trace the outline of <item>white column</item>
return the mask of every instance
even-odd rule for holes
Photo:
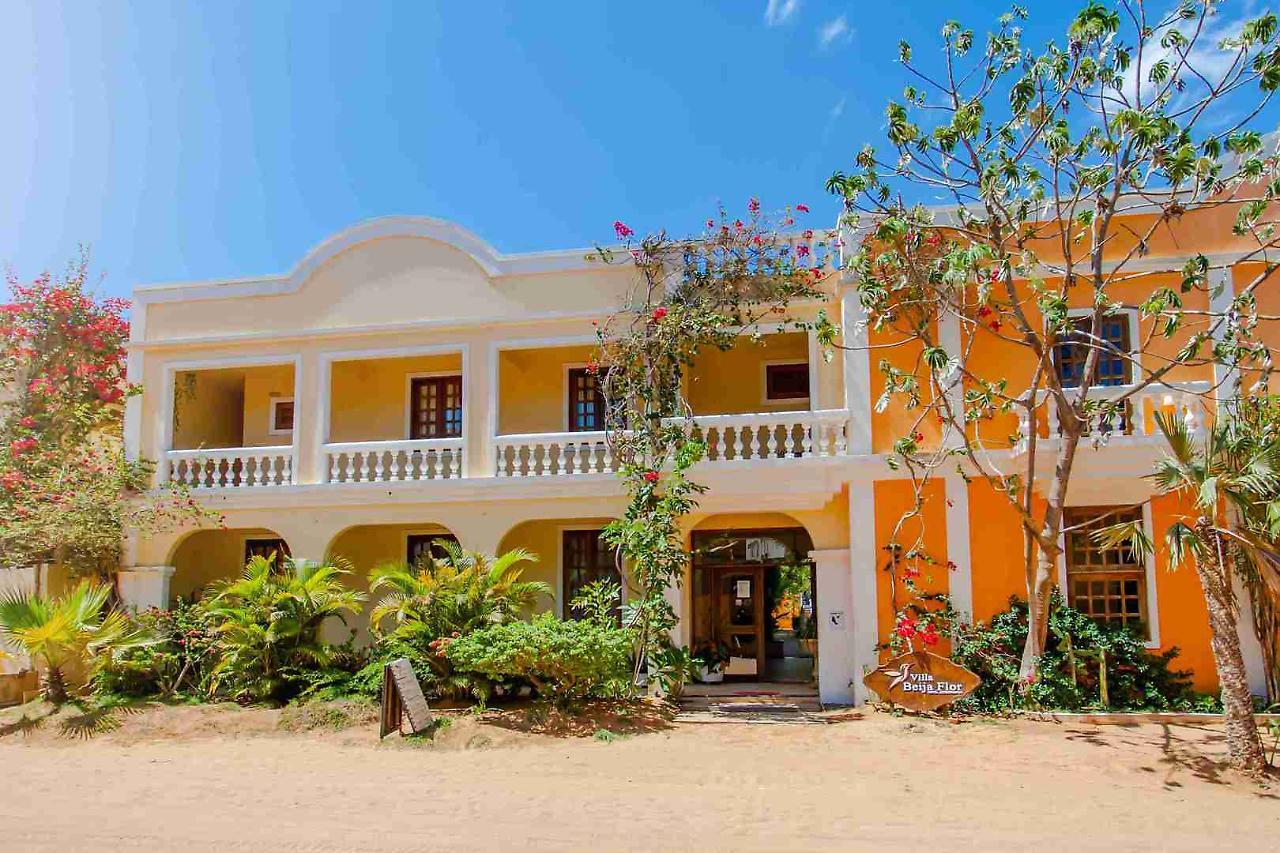
[[[867,348],[868,336],[865,324],[866,316],[854,287],[845,281],[846,273],[842,273],[840,286],[840,321],[843,347],[842,354],[844,378],[844,405],[850,413],[848,444],[848,454],[869,454],[872,448],[871,416],[872,412],[870,352]]]
[[[674,611],[677,622],[670,634],[672,644],[678,647],[687,645],[686,624],[684,616],[684,596],[685,588],[690,581],[687,576],[685,583],[679,587],[668,587],[664,592],[664,598]]]
[[[303,355],[296,364],[297,375],[294,383],[295,405],[295,421],[293,443],[297,453],[294,474],[295,482],[299,484],[312,484],[322,482],[326,464],[321,458],[322,446],[327,439],[329,407],[329,387],[330,361],[322,361],[317,355],[309,353]]]
[[[970,521],[967,482],[957,475],[945,477],[947,553],[947,559],[956,567],[949,571],[949,593],[953,606],[967,620],[971,620],[973,613],[973,590],[970,545]]]
[[[851,683],[859,670],[856,658],[850,566],[850,554],[848,549],[811,550],[808,555],[815,565],[818,654],[818,678],[820,701],[829,704],[852,704],[855,700],[855,693]]]
[[[939,345],[952,357],[958,359],[962,356],[962,339],[959,318],[954,314],[946,311],[938,320],[938,331]],[[944,391],[950,409],[963,424],[963,404],[964,390],[959,369],[950,375],[938,378],[943,383]],[[957,431],[950,431],[946,437],[946,445],[953,447],[963,446],[965,439],[964,427]]]
[[[849,485],[850,565],[852,613],[853,667],[851,677],[854,700],[857,704],[867,702],[869,694],[862,682],[863,674],[879,665],[879,655],[876,648],[879,642],[877,577],[879,571],[877,548],[875,538],[875,509],[873,483],[869,481],[851,481]],[[820,586],[817,595],[823,595]]]
[[[131,609],[137,611],[153,608],[166,609],[169,605],[170,582],[176,568],[172,566],[149,566],[121,569],[117,575],[117,591],[122,602]]]
[[[464,439],[466,443],[466,465],[463,476],[470,478],[495,476],[496,457],[494,439],[497,430],[498,382],[498,366],[499,352],[494,344],[481,344],[467,348],[463,353],[464,413]]]
[[[1267,697],[1267,688],[1265,662],[1262,648],[1254,628],[1253,603],[1248,591],[1237,578],[1234,583],[1236,599],[1238,603],[1237,631],[1251,695]]]
[[[1221,317],[1230,307],[1235,295],[1231,266],[1224,266],[1218,284],[1222,291],[1210,294],[1210,313],[1216,317]],[[1213,366],[1215,385],[1217,389],[1216,396],[1220,404],[1234,396],[1240,379],[1238,370],[1215,360]],[[1225,337],[1220,328],[1213,336],[1215,342]],[[1212,317],[1210,323],[1217,322]]]

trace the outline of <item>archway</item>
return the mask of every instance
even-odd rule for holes
[[[792,517],[778,512],[709,516],[695,525],[690,535],[692,563],[689,587],[689,631],[695,651],[728,659],[721,665],[725,680],[816,684],[818,647],[816,570],[808,556],[814,541],[805,526]]]
[[[175,570],[169,586],[169,604],[180,598],[193,599],[201,597],[209,584],[237,576],[251,555],[276,553],[289,556],[289,544],[276,532],[267,528],[196,529],[176,544],[168,562]]]

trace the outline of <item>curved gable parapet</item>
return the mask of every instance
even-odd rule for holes
[[[586,269],[588,249],[565,250],[507,255],[501,254],[480,237],[458,224],[431,217],[405,215],[380,217],[356,224],[328,238],[313,248],[286,274],[242,279],[201,281],[141,286],[134,289],[134,302],[145,303],[289,294],[298,291],[318,270],[343,253],[361,244],[388,238],[417,238],[430,240],[455,248],[469,257],[490,278],[551,272]]]

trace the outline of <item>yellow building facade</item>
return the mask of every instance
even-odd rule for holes
[[[356,565],[352,583],[364,588],[368,571],[383,563],[409,561],[442,536],[489,554],[521,546],[539,557],[525,576],[546,581],[556,594],[540,606],[564,614],[575,589],[609,571],[597,532],[624,509],[625,500],[602,429],[594,378],[584,369],[594,350],[594,325],[619,306],[631,284],[629,269],[587,262],[585,250],[504,256],[456,225],[426,218],[395,217],[357,225],[315,248],[288,274],[268,278],[141,287],[136,291],[128,370],[145,392],[128,403],[125,437],[131,454],[157,461],[157,480],[184,483],[198,500],[222,514],[224,527],[130,537],[120,578],[121,595],[136,606],[166,606],[238,571],[248,554],[279,550],[310,560],[338,554]],[[801,317],[825,310],[847,331],[846,347],[824,360],[812,335],[781,328],[700,360],[689,378],[688,398],[710,453],[693,476],[709,488],[685,527],[695,557],[685,584],[670,595],[681,621],[676,642],[725,641],[743,678],[813,682],[824,703],[860,702],[867,698],[860,679],[894,624],[883,547],[912,495],[910,484],[885,464],[885,453],[905,424],[903,412],[872,410],[881,386],[858,301],[832,250],[813,253],[827,299],[797,307]],[[923,579],[975,619],[986,619],[1024,591],[1021,533],[1002,496],[951,475],[932,484],[922,516],[929,550],[955,567]],[[1193,571],[1164,571],[1158,557],[1144,565],[1124,565],[1118,598],[1141,618],[1154,650],[1177,646],[1202,689],[1215,684],[1204,607]],[[1084,453],[1069,501],[1081,508],[1132,504],[1155,531],[1179,510],[1173,498],[1152,499],[1145,475],[1160,451],[1148,418],[1138,417],[1130,434]],[[1213,377],[1177,376],[1140,403],[1148,409]],[[1182,267],[1187,249],[1172,246],[1143,260],[1154,276]],[[1261,684],[1260,655],[1250,642],[1251,677]],[[1077,566],[1059,571],[1064,589]],[[357,640],[368,637],[368,625],[355,623]]]

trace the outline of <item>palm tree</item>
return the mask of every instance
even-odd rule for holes
[[[74,663],[92,661],[106,651],[145,643],[150,640],[145,633],[136,629],[124,612],[106,606],[112,588],[85,581],[65,596],[55,597],[23,592],[9,591],[0,596],[0,633],[43,667],[42,694],[46,700],[56,705],[64,704],[69,697],[65,670]]]
[[[1269,506],[1280,506],[1280,438],[1246,429],[1232,417],[1220,418],[1199,442],[1182,419],[1157,412],[1156,422],[1170,450],[1157,464],[1152,479],[1159,494],[1179,494],[1195,508],[1195,515],[1174,521],[1164,534],[1171,569],[1191,560],[1196,569],[1207,604],[1212,650],[1220,684],[1231,763],[1248,772],[1262,772],[1265,763],[1237,629],[1237,608],[1233,581],[1237,572],[1256,576],[1274,573],[1276,565],[1268,555],[1265,543],[1249,526]],[[1106,543],[1130,542],[1137,553],[1148,554],[1152,547],[1138,523],[1124,523],[1101,529],[1096,536]]]
[[[398,627],[413,622],[415,632],[432,639],[465,633],[487,625],[514,620],[533,607],[540,596],[553,596],[546,582],[521,580],[526,564],[536,561],[536,556],[522,549],[514,549],[495,557],[463,549],[455,543],[444,541],[439,543],[444,552],[443,557],[427,554],[415,565],[392,564],[375,569],[371,574],[370,592],[387,591],[370,612],[370,622],[378,631],[388,618]]]
[[[240,577],[214,585],[203,605],[215,624],[221,658],[212,672],[211,692],[228,684],[235,697],[263,701],[283,699],[296,684],[303,667],[329,665],[334,648],[320,639],[321,626],[332,616],[346,622],[345,614],[359,612],[365,594],[343,586],[342,577],[352,572],[342,560],[331,559],[322,563],[289,559],[278,565],[271,558],[258,556],[248,561]]]

